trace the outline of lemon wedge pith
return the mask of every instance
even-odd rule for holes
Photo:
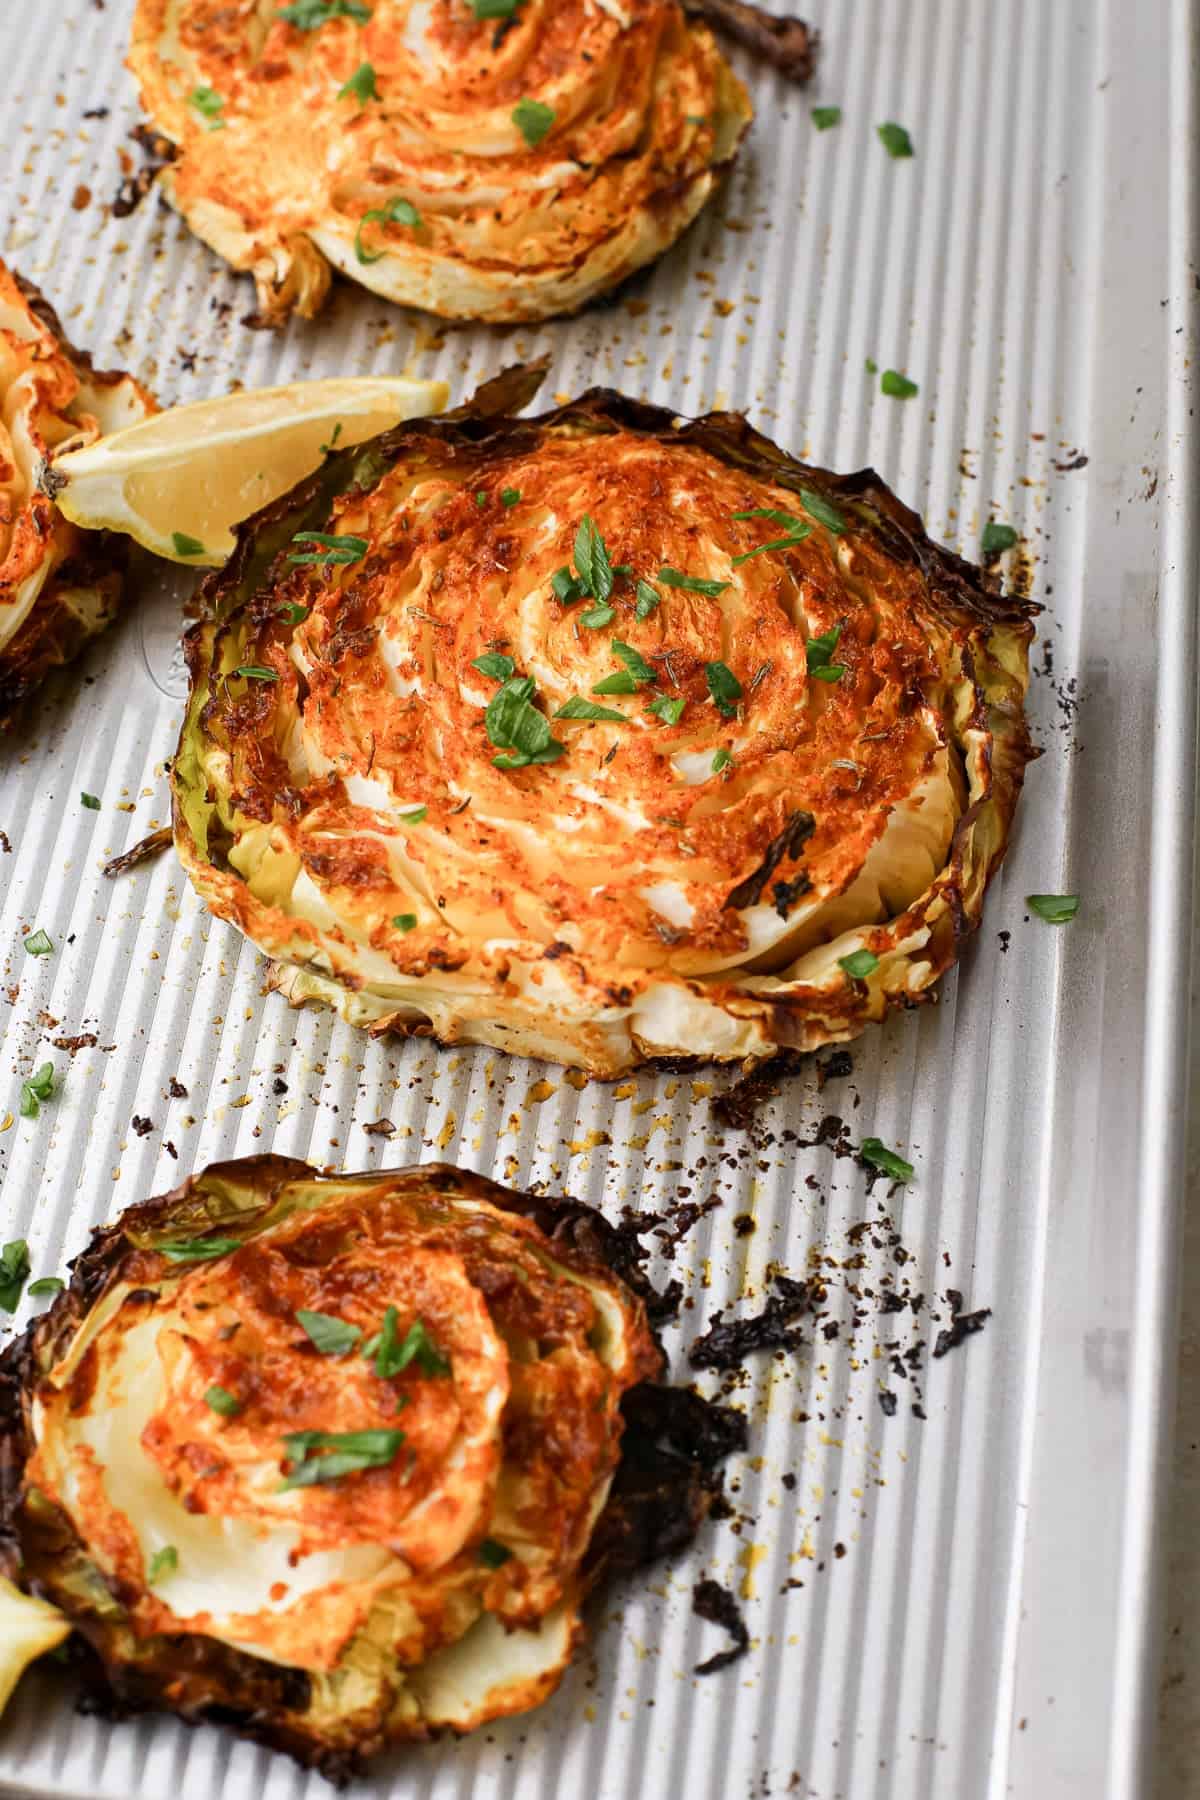
[[[405,420],[443,411],[448,394],[447,384],[396,377],[331,378],[239,392],[170,409],[57,459],[52,470],[56,503],[68,519],[83,528],[121,531],[152,552],[175,562],[220,566],[234,548],[233,526],[289,489],[320,464],[325,448],[353,446]]]

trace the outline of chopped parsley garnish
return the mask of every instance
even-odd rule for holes
[[[101,802],[98,797],[83,790],[80,794],[80,801],[83,806],[90,810],[101,810]]]
[[[174,530],[171,535],[172,545],[177,555],[184,557],[192,557],[206,554],[205,546],[198,540],[186,534]]]
[[[894,122],[886,122],[877,126],[877,135],[892,158],[907,158],[915,155],[910,135],[906,128]]]
[[[375,1429],[346,1433],[327,1433],[313,1430],[287,1434],[283,1439],[286,1455],[293,1465],[292,1473],[281,1482],[278,1491],[333,1482],[349,1474],[390,1466],[405,1440],[405,1433],[397,1429]]]
[[[377,88],[374,68],[370,63],[364,61],[358,67],[355,72],[338,91],[337,99],[353,96],[363,104],[380,98]]]
[[[224,129],[225,122],[221,115],[224,102],[222,96],[209,85],[198,85],[192,89],[188,97],[188,104],[207,121],[207,130]]]
[[[1026,902],[1032,912],[1045,921],[1054,924],[1062,924],[1070,921],[1077,915],[1080,905],[1080,897],[1075,895],[1032,894],[1026,897]]]
[[[572,696],[554,714],[555,719],[615,722],[625,724],[630,722],[627,716],[620,711],[598,705],[582,697]]]
[[[36,956],[52,955],[54,947],[52,941],[43,929],[39,929],[27,935],[22,941],[24,950],[29,954]]]
[[[147,1573],[147,1583],[152,1586],[165,1577],[176,1572],[178,1568],[178,1554],[175,1546],[168,1545],[155,1552],[150,1561]]]
[[[686,699],[682,696],[671,697],[660,693],[649,702],[648,711],[656,716],[665,724],[671,726],[677,724],[686,706]]]
[[[414,1320],[402,1340],[397,1335],[397,1308],[391,1304],[386,1310],[381,1328],[363,1347],[363,1356],[368,1359],[374,1358],[376,1376],[381,1379],[392,1379],[415,1361],[421,1373],[428,1377],[448,1376],[451,1372],[450,1359],[441,1351],[420,1317]]]
[[[742,698],[743,690],[740,681],[723,662],[718,661],[705,664],[705,673],[709,692],[718,710],[727,718],[736,715],[736,702]]]
[[[585,514],[576,534],[574,545],[574,561],[576,572],[587,593],[600,603],[608,601],[613,585],[613,569],[603,537],[590,515]]]
[[[293,624],[300,623],[308,617],[311,609],[307,606],[299,603],[286,602],[281,604],[277,611],[280,616],[284,617]]]
[[[579,578],[573,575],[568,567],[564,566],[552,574],[551,586],[555,595],[564,606],[569,606],[581,598],[585,589]]]
[[[835,535],[844,534],[847,529],[846,521],[840,511],[818,492],[807,488],[799,489],[801,503],[808,515]]]
[[[642,683],[655,682],[657,678],[656,672],[635,648],[620,640],[612,639],[611,650],[626,666],[637,682]]]
[[[856,980],[866,978],[879,967],[879,957],[868,948],[863,947],[838,959],[839,965],[849,977]]]
[[[318,550],[290,554],[287,562],[297,565],[320,564],[353,564],[365,557],[369,547],[369,541],[356,535],[341,535],[310,531],[303,531],[293,536],[292,543],[318,545]]]
[[[531,702],[536,686],[531,677],[514,675],[503,683],[489,704],[484,718],[488,739],[502,753],[492,758],[494,765],[504,770],[557,760],[564,752],[564,746],[552,737],[548,720]]]
[[[358,263],[367,265],[382,259],[383,251],[373,252],[366,250],[362,240],[363,227],[372,222],[382,224],[398,224],[417,229],[422,225],[421,214],[406,198],[396,197],[382,207],[369,209],[363,215],[355,234],[354,249]]]
[[[242,1248],[242,1239],[210,1237],[187,1240],[174,1240],[160,1243],[154,1247],[171,1262],[188,1263],[213,1260]]]
[[[866,372],[873,375],[878,372],[878,364],[874,359],[868,356],[865,360],[865,368]]]
[[[240,665],[233,670],[233,675],[247,679],[271,683],[278,682],[278,672],[265,665]]]
[[[47,1062],[39,1067],[32,1075],[20,1084],[19,1112],[22,1117],[35,1118],[39,1116],[41,1103],[48,1101],[55,1093],[55,1073],[53,1064]]]
[[[838,125],[842,118],[842,109],[838,106],[819,106],[812,109],[811,116],[814,124],[819,131],[825,131]]]
[[[242,1404],[238,1397],[220,1384],[211,1384],[204,1393],[205,1404],[213,1411],[222,1417],[231,1418],[239,1414],[242,1409]]]
[[[486,490],[478,490],[475,494],[476,505],[481,509],[487,506],[488,496]]]
[[[530,148],[536,147],[546,137],[554,123],[555,117],[553,109],[538,101],[528,98],[521,98],[510,116]]]
[[[649,582],[639,579],[636,584],[635,593],[635,616],[640,620],[647,618],[661,604],[661,597],[655,588]]]
[[[506,508],[510,508],[518,504],[521,498],[521,491],[510,487],[506,487],[500,491],[500,501]]]
[[[711,766],[712,773],[717,774],[734,765],[734,759],[732,754],[726,747],[721,747],[713,755]]]
[[[869,1137],[863,1141],[859,1148],[860,1158],[872,1167],[887,1175],[893,1180],[902,1184],[912,1180],[915,1166],[885,1146],[879,1138]]]
[[[50,1276],[41,1278],[29,1284],[27,1291],[30,1297],[43,1297],[57,1294],[62,1291],[65,1285],[62,1279],[56,1276]]]
[[[601,629],[610,624],[615,617],[615,609],[606,602],[597,602],[578,615],[581,624],[591,629]]]
[[[421,805],[399,812],[398,817],[402,823],[415,825],[425,821],[428,815],[428,805]]]
[[[733,556],[731,560],[736,568],[751,558],[759,554],[792,548],[803,542],[811,534],[812,526],[802,525],[796,531],[785,537],[778,538],[756,546],[748,551]]]
[[[479,1546],[479,1559],[488,1569],[495,1570],[501,1567],[511,1559],[514,1553],[508,1547],[493,1539],[485,1538]]]
[[[340,18],[347,18],[361,24],[369,22],[371,15],[369,8],[357,0],[292,0],[291,4],[285,6],[275,15],[298,30],[307,31],[316,30],[328,21]]]
[[[837,683],[845,673],[845,666],[833,663],[832,659],[843,628],[840,622],[824,634],[810,638],[806,645],[806,659],[809,676],[827,683]]]
[[[881,391],[886,396],[904,399],[915,396],[919,391],[918,385],[900,372],[893,369],[883,370],[880,380]]]
[[[392,927],[402,932],[408,932],[416,928],[418,922],[417,915],[410,913],[393,916],[391,921]]]
[[[471,666],[482,674],[500,681],[505,681],[513,675],[516,666],[514,660],[504,653],[488,652],[472,660]]]
[[[730,516],[735,520],[763,519],[784,527],[789,533],[796,532],[808,533],[812,528],[796,516],[781,510],[770,508],[755,508],[735,512]]]
[[[613,695],[632,695],[637,692],[638,684],[633,674],[628,670],[618,670],[594,684],[591,691],[596,694]]]
[[[730,586],[730,582],[713,580],[690,576],[668,565],[664,565],[659,568],[657,579],[668,586],[714,597]]]
[[[0,1309],[10,1314],[16,1311],[30,1271],[30,1265],[27,1242],[23,1238],[6,1243],[0,1251]]]
[[[345,1356],[353,1350],[363,1336],[359,1327],[337,1317],[312,1310],[299,1309],[294,1316],[312,1343],[321,1354],[337,1357]]]
[[[514,17],[521,0],[470,0],[471,9],[475,18],[480,21],[499,20]]]
[[[982,554],[988,556],[1001,554],[1014,547],[1018,540],[1018,535],[1015,529],[1009,525],[990,520],[984,526],[981,536],[980,545]]]

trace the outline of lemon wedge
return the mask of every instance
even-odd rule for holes
[[[63,514],[79,527],[123,532],[157,555],[179,563],[220,566],[234,549],[233,526],[288,490],[320,464],[325,448],[353,446],[405,420],[443,411],[449,393],[446,384],[394,377],[333,378],[238,392],[167,410],[53,460],[47,485]]]
[[[0,1712],[4,1708],[25,1668],[38,1657],[61,1644],[70,1635],[71,1623],[58,1609],[46,1602],[22,1592],[6,1579],[0,1577]]]

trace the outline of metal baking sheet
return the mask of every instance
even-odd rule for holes
[[[614,1210],[717,1196],[669,1265],[685,1284],[684,1340],[778,1265],[827,1261],[842,1336],[749,1381],[752,1454],[735,1473],[735,1519],[711,1527],[691,1557],[609,1597],[589,1654],[541,1713],[383,1762],[363,1795],[799,1796],[861,1800],[1123,1800],[1144,1790],[1156,1651],[1156,1533],[1173,1352],[1196,711],[1195,155],[1197,22],[1188,0],[1064,0],[806,0],[824,38],[818,83],[806,94],[745,63],[759,118],[729,189],[675,252],[611,306],[538,330],[445,330],[342,287],[324,318],[273,337],[244,328],[252,293],[154,201],[122,221],[108,211],[136,104],[122,61],[129,0],[0,5],[0,249],[48,291],[77,340],[136,370],[168,403],[243,384],[357,369],[446,375],[458,395],[514,357],[550,352],[552,392],[606,382],[686,411],[735,404],[787,445],[843,470],[871,461],[944,539],[972,553],[989,513],[1017,525],[1042,618],[1030,704],[1045,757],[1031,769],[1014,843],[978,937],[937,1008],[895,1019],[854,1046],[854,1075],[821,1091],[803,1076],[760,1116],[759,1145],[720,1131],[703,1079],[649,1075],[613,1089],[489,1053],[371,1044],[337,1021],[262,997],[258,956],[200,909],[170,857],[114,883],[99,866],[167,817],[162,769],[179,723],[178,582],[148,570],[140,608],[48,693],[0,755],[1,1123],[29,1067],[51,1056],[66,1079],[44,1117],[0,1130],[2,1236],[28,1235],[36,1274],[59,1269],[96,1223],[214,1158],[273,1147],[347,1169],[444,1156],[518,1183],[548,1183]],[[297,1800],[329,1791],[279,1756],[165,1719],[113,1726],[74,1716],[60,1682],[31,1673],[0,1730],[0,1787],[33,1795]],[[885,1206],[852,1163],[798,1143],[828,1111],[910,1154],[918,1174],[890,1206],[912,1288],[994,1309],[985,1331],[923,1373],[924,1420],[876,1344],[902,1335],[868,1306],[855,1328],[850,1283],[874,1290],[899,1268],[886,1232],[852,1230]],[[743,1593],[753,1652],[722,1677],[690,1673],[719,1637],[688,1606],[701,1571]],[[1027,890],[1081,892],[1080,919],[1060,932],[1024,915]],[[866,358],[920,382],[908,403],[880,397]],[[892,162],[873,132],[887,118],[910,127],[917,155]],[[52,959],[21,956],[20,929],[39,925],[60,947]],[[812,103],[841,104],[841,127],[815,132]],[[72,1054],[52,1040],[95,1035]]]

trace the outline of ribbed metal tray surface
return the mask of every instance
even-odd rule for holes
[[[983,929],[936,1007],[897,1018],[853,1047],[854,1074],[819,1091],[814,1071],[760,1112],[758,1141],[721,1130],[705,1076],[646,1076],[613,1089],[489,1053],[373,1043],[329,1017],[261,995],[261,959],[199,906],[170,856],[115,883],[99,867],[167,817],[163,771],[179,721],[178,581],[147,568],[141,606],[49,692],[0,754],[1,1123],[30,1067],[51,1057],[64,1077],[53,1105],[0,1131],[0,1236],[28,1236],[36,1274],[59,1270],[97,1223],[212,1159],[273,1148],[346,1169],[450,1158],[513,1182],[563,1188],[610,1211],[716,1197],[668,1265],[687,1292],[677,1347],[780,1266],[796,1274],[825,1257],[841,1335],[783,1361],[760,1360],[743,1390],[753,1448],[733,1473],[735,1518],[709,1527],[690,1557],[612,1595],[595,1619],[591,1652],[539,1714],[386,1761],[354,1791],[379,1795],[805,1796],[807,1800],[1095,1800],[1140,1792],[1155,1654],[1155,1515],[1172,1356],[1195,713],[1195,451],[1187,371],[1194,352],[1194,23],[1186,0],[1145,0],[1134,21],[1114,0],[807,0],[824,40],[817,84],[804,93],[740,59],[759,117],[727,192],[678,248],[612,306],[535,331],[445,330],[343,286],[323,319],[272,336],[243,327],[252,292],[152,199],[125,220],[108,213],[136,104],[122,61],[129,0],[31,7],[8,0],[0,10],[0,251],[47,290],[76,340],[133,369],[167,402],[306,375],[378,370],[445,375],[458,397],[507,361],[549,351],[551,393],[606,383],[689,412],[736,405],[787,446],[843,471],[871,462],[943,539],[973,555],[989,514],[1019,527],[1031,589],[1044,603],[1029,705],[1043,747]],[[157,1720],[115,1726],[75,1716],[61,1682],[33,1673],[0,1729],[0,1784],[38,1795],[292,1800],[329,1791],[319,1778],[218,1731]],[[982,1334],[922,1371],[924,1419],[882,1345],[932,1337],[929,1317],[879,1312],[885,1275],[944,1309],[948,1286],[993,1314]],[[888,1201],[853,1162],[800,1143],[829,1112],[911,1156],[916,1179]],[[742,1594],[754,1647],[723,1676],[690,1672],[721,1639],[690,1611],[690,1587],[705,1571]],[[1080,918],[1062,931],[1025,916],[1027,891],[1080,892]],[[884,119],[909,126],[916,156],[892,161],[874,133]],[[867,358],[920,383],[907,403],[881,396]],[[51,959],[22,956],[19,934],[39,925],[60,948]],[[841,104],[841,127],[817,133],[810,107]],[[95,1034],[72,1054],[51,1040]]]

